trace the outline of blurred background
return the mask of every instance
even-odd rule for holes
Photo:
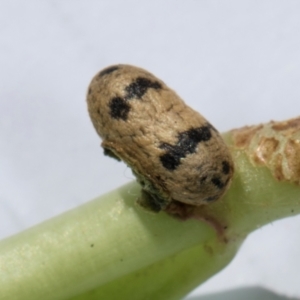
[[[149,70],[168,84],[191,106],[202,114],[222,132],[237,127],[275,120],[283,120],[300,115],[300,2],[271,0],[251,1],[228,0],[184,1],[160,0],[144,1],[99,1],[67,0],[61,1],[13,0],[0,2],[0,239],[9,236],[74,207],[134,179],[130,169],[124,164],[103,156],[100,141],[89,119],[85,101],[87,86],[96,72],[109,65],[119,63],[133,64]],[[300,297],[299,275],[300,271],[300,216],[279,221],[258,230],[250,235],[231,265],[193,292],[191,296],[243,287],[258,285],[288,296]]]

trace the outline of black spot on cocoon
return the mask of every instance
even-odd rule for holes
[[[223,161],[222,164],[222,171],[225,175],[229,174],[230,170],[230,166],[228,162],[227,161]]]
[[[130,110],[130,106],[127,102],[127,101],[120,97],[116,97],[112,99],[111,99],[110,103],[109,101],[110,113],[111,117],[115,119],[121,119],[125,121],[127,120],[128,114]]]
[[[112,66],[110,67],[109,67],[103,70],[99,73],[99,77],[101,77],[110,73],[114,72],[114,71],[119,69],[119,66]]]
[[[126,92],[127,92],[126,99],[136,98],[140,99],[147,91],[150,88],[157,89],[161,89],[161,84],[158,82],[154,82],[146,78],[140,77],[137,78],[137,79],[125,88]]]
[[[178,147],[182,149],[185,153],[194,153],[198,144],[199,143],[203,141],[208,141],[211,137],[211,133],[209,127],[205,126],[197,128],[193,128],[185,132],[180,133],[179,136],[179,140],[177,146]]]
[[[178,166],[180,163],[180,155],[179,157],[176,153],[172,153],[166,153],[160,156],[160,160],[162,164],[166,169],[171,170],[175,170]]]
[[[160,148],[168,151],[160,157],[160,159],[164,167],[169,170],[174,170],[178,167],[180,163],[180,159],[186,157],[187,154],[195,153],[197,146],[200,142],[204,142],[211,139],[211,134],[209,125],[196,128],[192,128],[187,131],[179,133],[178,137],[178,141],[176,145],[172,145],[167,143],[161,143]]]
[[[221,182],[223,181],[219,180],[221,179],[217,177],[213,177],[211,181],[217,188],[222,189],[224,187],[224,183]]]
[[[146,93],[149,88],[160,89],[162,85],[158,82],[152,82],[152,81],[142,77],[138,77],[137,79],[125,88],[127,94],[123,97],[115,97],[109,102],[110,112],[111,117],[115,119],[121,119],[125,121],[127,120],[129,112],[131,108],[129,101],[134,98],[140,98]],[[113,66],[102,71],[99,75],[104,75],[110,73],[119,68],[118,66]]]

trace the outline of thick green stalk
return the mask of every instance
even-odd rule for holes
[[[275,132],[272,123],[259,127],[246,128],[223,135],[231,149],[235,165],[235,175],[230,189],[222,200],[211,205],[195,209],[191,214],[191,220],[180,221],[164,213],[154,214],[140,208],[135,202],[139,195],[140,188],[136,182],[128,184],[86,204],[5,240],[0,243],[0,298],[5,300],[66,299],[82,300],[91,299],[180,299],[194,288],[227,265],[231,260],[248,233],[265,224],[300,212],[300,192],[298,170],[300,166],[296,159],[300,154],[298,143],[300,131],[286,132],[296,123],[292,120],[286,131]],[[279,140],[279,146],[270,147],[270,138]],[[291,141],[296,142],[294,148],[290,148]],[[276,158],[279,154],[284,157],[280,161]]]
[[[170,217],[165,214],[155,214],[146,212],[133,203],[139,192],[139,186],[135,183],[131,183],[97,199],[31,229],[2,241],[0,245],[1,273],[0,280],[0,299],[67,299],[73,296],[126,275],[198,244],[214,236],[214,232],[209,226],[195,220],[190,222],[181,222]]]

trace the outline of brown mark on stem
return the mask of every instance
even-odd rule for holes
[[[226,233],[227,225],[223,224],[223,222],[214,217],[211,212],[206,210],[207,206],[195,207],[197,206],[190,205],[176,201],[172,201],[165,209],[166,213],[182,221],[193,219],[199,220],[203,221],[209,225],[215,230],[220,241],[227,244],[228,240]]]
[[[266,124],[254,126],[248,126],[238,129],[232,130],[233,142],[235,147],[244,149],[250,158],[253,164],[268,167],[275,178],[279,181],[288,181],[300,185],[300,117],[299,117],[285,121],[279,122],[272,121]]]

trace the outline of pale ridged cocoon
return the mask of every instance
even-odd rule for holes
[[[88,90],[87,100],[89,113],[96,131],[103,140],[102,146],[107,154],[125,161],[132,169],[142,186],[144,199],[151,208],[158,211],[165,208],[173,201],[199,206],[218,200],[224,193],[228,187],[234,170],[232,159],[229,151],[218,131],[201,115],[186,105],[180,97],[160,80],[150,73],[140,68],[127,65],[115,65],[107,68],[98,73],[93,79]]]

